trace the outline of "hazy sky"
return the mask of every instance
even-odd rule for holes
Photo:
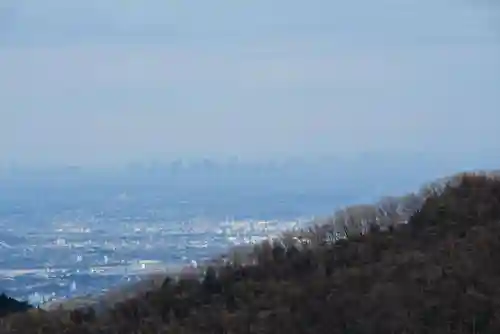
[[[347,152],[370,151],[425,150],[455,154],[462,151],[500,149],[500,12],[474,1],[444,0],[309,0],[250,0],[238,1],[148,0],[144,1],[108,0],[1,0],[0,5],[0,158],[2,163],[15,162],[26,164],[80,164],[123,163],[132,160],[168,159],[189,156],[259,158],[297,156],[343,155]]]

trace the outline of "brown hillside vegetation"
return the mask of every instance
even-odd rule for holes
[[[349,238],[332,243],[324,240],[328,229],[317,228],[321,242],[299,246],[281,243],[264,244],[256,249],[257,266],[232,264],[217,269],[209,268],[201,282],[194,279],[166,280],[160,288],[119,304],[113,309],[98,316],[91,309],[69,312],[57,311],[14,314],[0,320],[0,329],[5,333],[223,333],[500,333],[500,180],[493,176],[468,174],[455,179],[438,191],[429,191],[419,210],[410,217],[407,224],[390,225],[387,229],[380,229],[380,219],[368,222],[369,233],[349,233]]]

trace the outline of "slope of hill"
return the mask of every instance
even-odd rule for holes
[[[1,294],[0,297],[0,318],[12,313],[28,311],[31,307],[28,303],[24,302],[21,302],[14,299],[6,296],[5,294]]]
[[[316,333],[500,333],[500,208],[500,178],[485,174],[466,174],[426,188],[425,196],[413,199],[420,207],[401,224],[403,215],[371,214],[359,221],[351,220],[348,215],[306,232],[308,243],[279,242],[262,244],[254,250],[255,265],[228,264],[224,266],[208,268],[201,282],[192,278],[176,280],[166,279],[159,288],[119,303],[112,309],[98,315],[91,308],[74,311],[33,312],[10,315],[0,321],[0,331],[7,333]],[[336,238],[343,228],[344,237]]]

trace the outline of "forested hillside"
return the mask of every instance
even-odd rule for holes
[[[60,311],[45,312],[34,310],[24,313],[13,314],[1,319],[0,329],[7,333],[271,333],[500,333],[500,207],[500,178],[483,173],[461,175],[429,186],[417,196],[408,197],[406,206],[400,200],[385,202],[389,208],[372,211],[366,207],[362,219],[354,219],[356,215],[347,213],[301,233],[291,233],[273,243],[264,243],[255,248],[252,256],[254,264],[233,262],[222,266],[208,268],[202,280],[187,277],[179,280],[166,279],[159,288],[118,304],[108,312],[97,314],[91,309],[70,312]]]

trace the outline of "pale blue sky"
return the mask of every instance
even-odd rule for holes
[[[149,0],[145,1],[105,0],[3,0],[0,5],[0,163],[43,164],[110,164],[194,156],[217,157],[238,156],[244,159],[263,159],[293,156],[315,157],[365,151],[422,151],[456,153],[463,151],[500,150],[500,22],[499,12],[473,1],[429,0],[313,0],[183,1]]]

